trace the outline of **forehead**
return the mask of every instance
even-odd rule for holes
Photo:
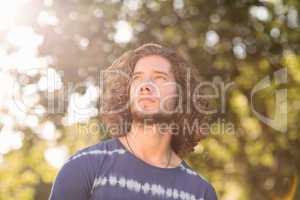
[[[169,73],[171,73],[171,64],[168,59],[158,55],[148,55],[150,56],[146,56],[138,60],[138,61],[135,66],[134,72],[142,72],[159,71]]]

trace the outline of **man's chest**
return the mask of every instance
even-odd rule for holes
[[[173,199],[194,200],[198,199],[194,194],[186,191],[186,190],[178,188],[175,184],[167,186],[156,182],[139,181],[132,178],[121,177],[113,176],[105,176],[99,178],[95,180],[92,193],[90,200],[103,200],[101,199],[110,200],[139,200],[143,199],[148,200],[160,200],[169,199],[169,200]]]

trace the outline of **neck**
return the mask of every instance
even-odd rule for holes
[[[133,147],[133,151],[140,157],[145,160],[147,160],[153,163],[164,163],[170,155],[171,147],[170,142],[171,144],[171,139],[172,135],[170,133],[166,132],[162,133],[159,129],[159,125],[157,124],[146,125],[135,122],[133,122],[131,127],[131,131],[128,134],[128,138],[131,143]]]

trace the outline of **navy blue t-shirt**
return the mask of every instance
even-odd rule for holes
[[[198,174],[183,160],[179,166],[172,168],[164,168],[151,165],[140,159],[126,149],[124,145],[116,137],[99,142],[98,144],[90,146],[79,151],[70,158],[59,171],[52,188],[49,200],[174,200],[218,200],[214,189],[203,177]]]

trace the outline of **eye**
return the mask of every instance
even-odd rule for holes
[[[164,76],[159,76],[161,75],[155,77],[156,80],[161,80],[166,81],[168,79]]]
[[[132,80],[135,81],[140,79],[140,76],[133,76]]]

